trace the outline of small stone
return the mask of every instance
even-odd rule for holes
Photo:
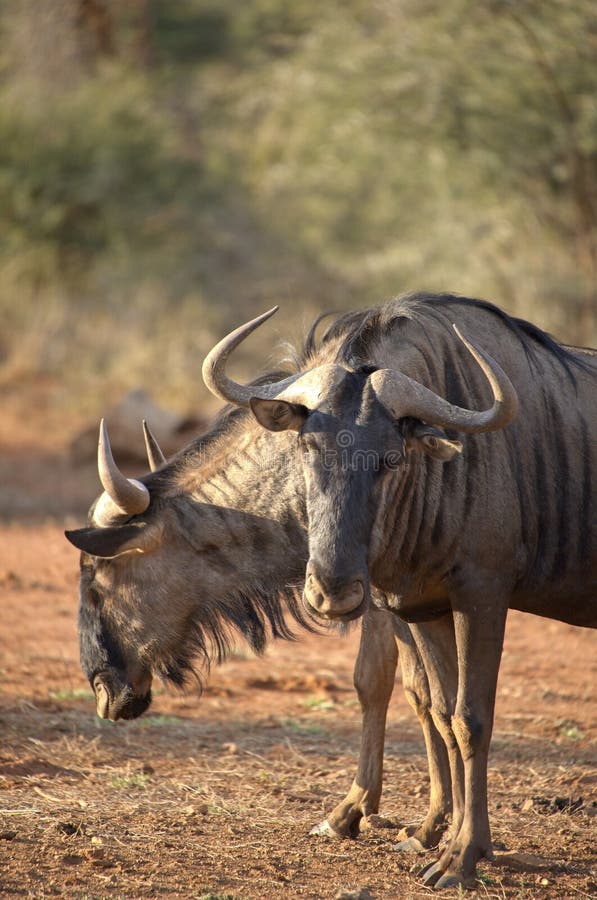
[[[341,891],[336,895],[335,900],[374,900],[374,896],[365,888],[361,888],[353,891],[349,890]]]
[[[521,809],[524,813],[532,809],[534,805],[534,802],[532,798],[527,798],[523,803]]]
[[[360,831],[364,832],[365,831],[374,830],[389,829],[394,827],[394,824],[389,819],[377,814],[372,814],[361,819],[360,826]]]
[[[229,755],[235,755],[239,752],[237,744],[233,742],[227,742],[222,745],[222,749]]]

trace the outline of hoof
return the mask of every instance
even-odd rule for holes
[[[477,886],[476,876],[472,876],[468,878],[448,871],[435,883],[434,890],[439,890],[452,887],[462,887],[469,890],[474,890]]]
[[[411,836],[397,843],[393,849],[399,852],[404,852],[425,853],[426,849],[419,839],[413,836]]]
[[[423,883],[427,886],[434,887],[438,881],[440,881],[443,875],[443,868],[440,860],[423,868],[419,873],[422,878]]]
[[[434,883],[434,890],[440,890],[446,888],[458,886],[460,885],[465,886],[465,880],[455,874],[445,873]]]
[[[329,824],[325,819],[324,821],[314,826],[309,832],[309,836],[315,836],[331,838],[336,838],[340,836]]]

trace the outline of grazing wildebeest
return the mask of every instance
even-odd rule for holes
[[[284,620],[285,611],[303,627],[306,623],[294,594],[302,589],[308,553],[303,475],[295,459],[294,436],[275,436],[263,431],[251,415],[236,409],[224,411],[214,429],[167,463],[147,428],[146,439],[151,472],[138,481],[124,477],[113,460],[105,427],[101,425],[98,458],[103,492],[92,507],[88,527],[66,533],[70,541],[81,551],[79,628],[81,663],[95,693],[98,716],[115,720],[136,718],[149,707],[154,674],[181,686],[197,661],[222,660],[235,633],[245,638],[256,652],[263,649],[269,633],[286,639],[292,635]],[[392,614],[372,607],[364,618],[354,680],[363,711],[363,736],[357,773],[348,795],[315,831],[345,835],[356,831],[361,817],[377,812],[381,791],[385,722],[397,661]],[[451,804],[448,761],[440,738],[428,715],[422,719],[434,786],[428,815],[412,839],[436,844]],[[428,694],[427,678],[410,635],[398,636],[404,686],[410,699]],[[318,354],[310,337],[305,352],[315,362],[334,353],[333,344],[325,343]]]
[[[510,317],[489,303],[446,295],[417,295],[341,319],[330,330],[342,329],[335,361],[263,391],[235,384],[224,374],[227,354],[272,312],[239,329],[212,351],[204,377],[217,395],[251,409],[266,429],[298,431],[307,488],[309,547],[305,601],[314,614],[338,621],[358,616],[368,605],[370,582],[387,596],[386,605],[407,623],[424,664],[431,696],[431,716],[445,742],[453,785],[453,821],[447,845],[439,860],[424,873],[426,882],[440,888],[473,880],[477,860],[492,853],[487,807],[487,760],[507,609],[512,608],[582,626],[597,627],[597,363],[591,351],[564,347],[533,325]],[[455,333],[454,323],[470,341]]]

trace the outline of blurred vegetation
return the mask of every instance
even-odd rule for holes
[[[107,394],[141,383],[171,405],[188,406],[198,403],[200,359],[221,332],[278,302],[282,307],[278,332],[297,338],[316,311],[374,304],[406,290],[446,290],[487,298],[575,343],[597,344],[597,8],[592,0],[329,0],[176,0],[0,0],[0,384],[13,386],[41,375],[59,378],[68,399],[76,395],[100,409]],[[267,363],[275,327],[253,341],[251,369]]]

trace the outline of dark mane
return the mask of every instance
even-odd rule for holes
[[[337,359],[356,369],[370,361],[371,351],[376,342],[402,321],[415,319],[420,322],[431,319],[451,331],[450,308],[457,306],[481,309],[497,318],[520,342],[530,364],[535,365],[536,348],[540,347],[553,356],[563,367],[570,379],[575,382],[574,368],[592,371],[595,364],[589,354],[585,355],[563,345],[546,332],[529,322],[509,315],[490,302],[447,294],[415,293],[402,296],[369,310],[346,313],[338,316],[325,332],[321,340],[321,346],[338,342]]]
[[[285,617],[286,612],[303,629],[313,633],[319,630],[304,612],[298,594],[299,586],[288,585],[284,590],[273,593],[264,586],[245,591],[240,590],[236,593],[205,603],[195,619],[189,623],[186,639],[173,656],[156,662],[156,671],[163,678],[181,687],[193,677],[201,690],[213,662],[219,664],[225,660],[236,643],[235,638],[240,634],[255,654],[262,655],[270,638],[294,641],[296,636],[287,623]]]

